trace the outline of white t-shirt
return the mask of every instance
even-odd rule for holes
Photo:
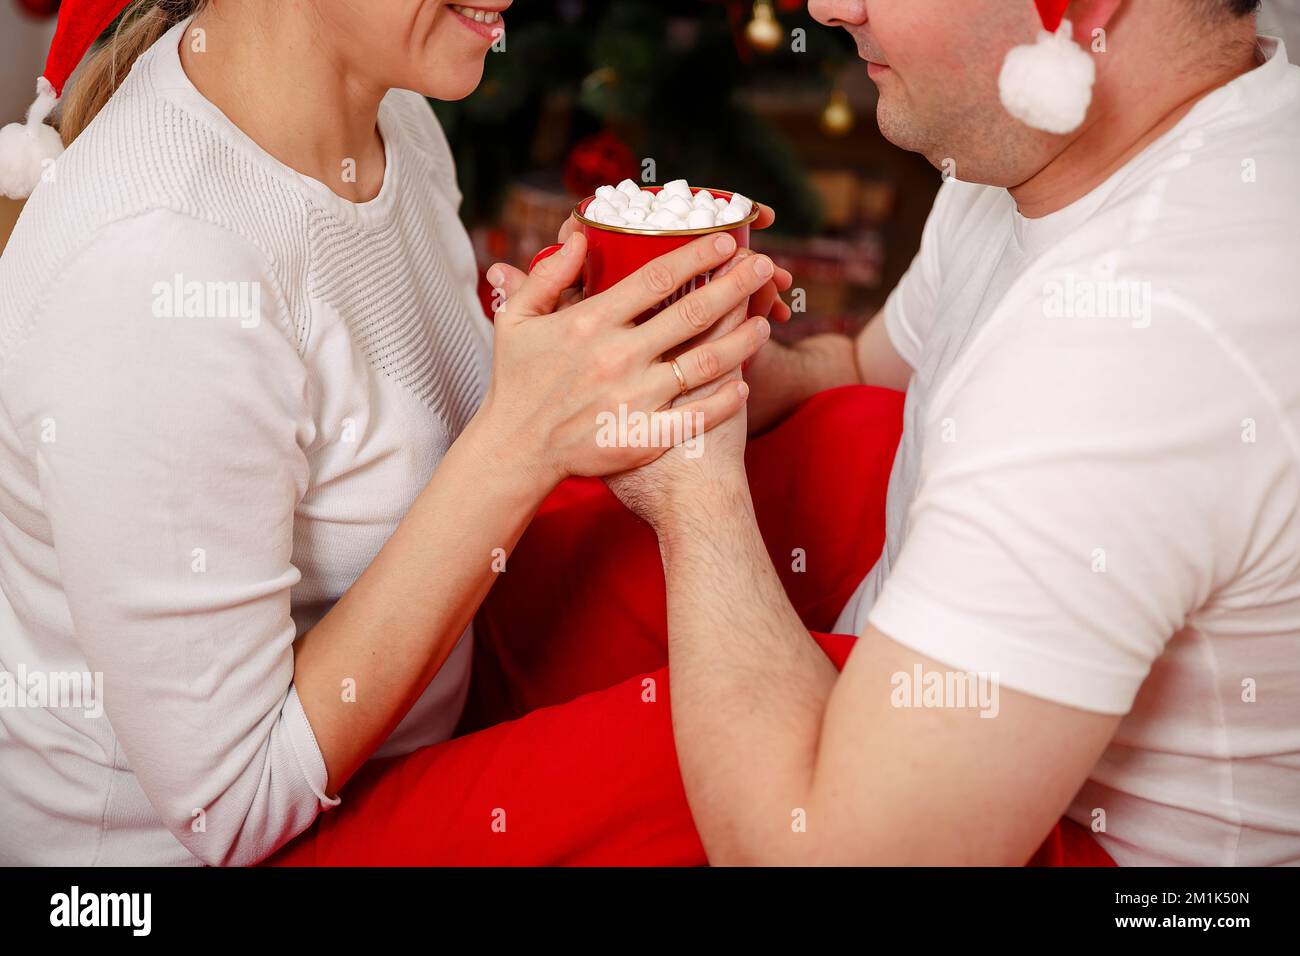
[[[1282,45],[1261,37],[1267,62],[1202,99],[1180,122],[1090,194],[1048,217],[1026,220],[1004,189],[949,180],[941,189],[913,264],[886,304],[890,340],[914,370],[905,405],[905,429],[889,484],[885,551],[838,621],[840,631],[861,633],[868,621],[894,640],[958,669],[997,674],[1004,686],[1084,710],[1127,715],[1069,812],[1081,824],[1105,823],[1097,838],[1120,864],[1300,864],[1300,162],[1300,69],[1287,63]]]
[[[490,366],[490,327],[477,300],[474,254],[456,211],[460,200],[450,149],[425,99],[393,90],[378,115],[387,156],[378,197],[356,205],[272,159],[199,94],[180,67],[178,25],[140,58],[121,87],[35,190],[0,261],[0,684],[20,682],[24,706],[0,706],[0,864],[242,864],[260,859],[308,826],[325,800],[325,765],[293,683],[293,639],[313,626],[371,563],[482,399]],[[472,643],[468,632],[379,753],[396,755],[451,736],[464,702]],[[102,695],[41,697],[40,681],[102,674]]]

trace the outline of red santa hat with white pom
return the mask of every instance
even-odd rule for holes
[[[67,80],[93,42],[126,7],[129,0],[63,0],[59,11],[56,29],[43,72],[36,82],[36,98],[27,112],[26,123],[11,123],[0,129],[0,193],[14,199],[26,198],[36,186],[47,163],[58,157],[64,151],[59,132],[45,122],[59,100]]]
[[[1002,104],[1011,115],[1030,127],[1056,134],[1070,133],[1082,124],[1091,101],[1096,69],[1090,54],[1073,41],[1071,22],[1063,18],[1070,0],[1034,0],[1043,26],[1034,43],[1016,46],[1008,52],[999,75],[999,91]]]

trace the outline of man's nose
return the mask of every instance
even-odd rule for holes
[[[819,22],[829,26],[862,25],[867,21],[866,0],[809,0],[808,8],[811,16]]]

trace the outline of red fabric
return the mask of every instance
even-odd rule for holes
[[[494,322],[493,300],[495,292],[487,278],[485,273],[479,273],[476,290],[482,308],[485,316],[489,322]]]
[[[566,481],[546,502],[512,556],[478,616],[472,693],[461,729],[483,728],[500,719],[567,700],[632,674],[656,670],[666,663],[666,615],[663,572],[653,531],[618,502],[599,479]],[[749,444],[746,459],[757,517],[774,564],[792,602],[810,630],[827,632],[883,547],[885,493],[901,426],[901,393],[860,387],[825,391],[804,404],[786,424]],[[803,551],[806,571],[793,570],[795,548]],[[520,626],[531,632],[526,642],[515,635]]]
[[[91,45],[127,5],[128,0],[63,0],[59,10],[55,34],[48,53],[43,74],[58,95],[62,95],[64,85]]]
[[[1068,819],[1062,819],[1026,865],[1032,867],[1116,867],[1116,863],[1093,838],[1087,829]]]
[[[699,865],[706,862],[688,810],[676,762],[669,707],[664,582],[652,531],[623,508],[599,481],[569,481],[548,499],[516,549],[476,619],[476,649],[469,701],[458,738],[397,759],[370,762],[344,789],[342,803],[270,861],[276,865],[420,864],[463,865]],[[861,387],[829,391],[810,400],[783,426],[750,444],[747,460],[756,511],[773,560],[796,610],[836,666],[842,667],[856,641],[851,635],[824,634],[884,544],[884,494],[901,426],[901,394]],[[1035,858],[1035,865],[1089,863],[1106,857],[1084,830],[1058,827]],[[792,569],[794,548],[804,551],[805,571]]]
[[[1062,22],[1070,0],[1036,0],[1036,6],[1045,30],[1054,34]]]

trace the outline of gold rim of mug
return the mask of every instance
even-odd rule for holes
[[[585,217],[579,210],[587,202],[597,198],[593,195],[584,198],[573,209],[572,214],[576,220],[587,226],[616,233],[654,237],[707,235],[711,233],[730,230],[751,224],[759,217],[759,203],[753,201],[753,208],[749,216],[738,222],[686,230],[652,231],[605,225]],[[713,193],[728,192],[731,196],[736,194],[731,190],[715,189],[711,187],[695,187],[697,192],[701,190]]]

